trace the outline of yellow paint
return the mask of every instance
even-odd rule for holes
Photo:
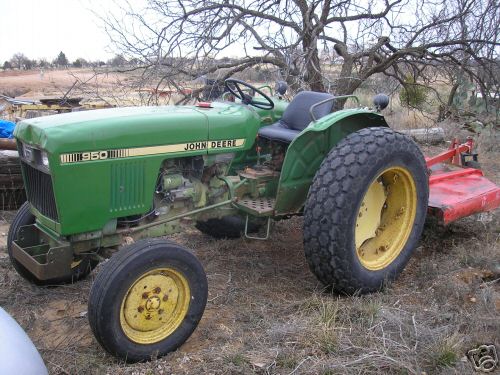
[[[361,202],[356,222],[355,235],[356,250],[358,258],[363,266],[370,270],[379,270],[385,268],[395,260],[403,249],[411,233],[416,215],[417,201],[417,196],[415,183],[409,171],[402,167],[392,167],[385,170],[373,180]]]
[[[160,268],[147,272],[139,277],[128,290],[122,302],[120,313],[120,322],[122,330],[130,340],[139,344],[153,344],[161,341],[168,337],[180,326],[186,315],[189,308],[191,294],[187,279],[179,272],[170,268]]]
[[[382,182],[376,181],[370,185],[364,197],[359,210],[356,225],[356,235],[355,237],[357,250],[367,239],[374,237],[380,224],[382,209],[386,199],[385,190]]]

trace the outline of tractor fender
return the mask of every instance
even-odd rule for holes
[[[311,183],[320,165],[331,149],[337,145],[344,137],[363,128],[380,126],[389,127],[382,115],[366,109],[347,109],[332,113],[313,122],[296,137],[288,147],[281,172],[276,199],[275,210],[276,216],[299,213],[304,206]]]

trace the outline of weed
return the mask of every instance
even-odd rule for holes
[[[458,349],[460,342],[457,333],[450,336],[441,340],[431,349],[430,362],[430,367],[436,369],[446,367],[452,367],[458,360]]]
[[[295,352],[290,350],[284,350],[279,353],[276,358],[276,363],[277,367],[288,368],[294,368],[298,365],[299,361],[299,358]]]
[[[225,360],[226,363],[230,363],[238,367],[240,367],[248,363],[248,359],[242,354],[241,353],[238,353],[234,354],[226,355]]]
[[[335,301],[327,300],[322,300],[319,309],[319,321],[326,329],[330,329],[335,326],[335,324],[337,321],[339,309],[339,302],[337,298]]]
[[[318,342],[319,348],[323,353],[328,354],[334,353],[337,350],[339,342],[339,339],[336,332],[333,330],[323,330],[318,336]]]

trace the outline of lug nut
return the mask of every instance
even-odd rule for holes
[[[147,299],[149,294],[148,292],[144,292],[142,295],[143,300],[144,299]]]
[[[139,313],[142,313],[144,311],[144,307],[143,306],[139,306],[137,310],[138,310]]]
[[[165,303],[168,299],[168,296],[169,295],[165,294],[162,299]]]
[[[161,288],[159,287],[157,287],[154,289],[154,293],[159,294],[161,292]]]

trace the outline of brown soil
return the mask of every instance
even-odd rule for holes
[[[0,255],[0,303],[25,329],[40,351],[52,374],[210,374],[257,373],[290,374],[294,369],[298,374],[374,373],[406,373],[421,374],[424,370],[429,374],[473,373],[464,356],[467,350],[481,343],[495,343],[499,348],[500,328],[500,247],[499,238],[500,226],[498,213],[486,224],[475,217],[462,220],[446,228],[426,227],[421,243],[407,268],[398,280],[384,292],[366,296],[348,297],[331,294],[324,290],[309,271],[303,255],[300,218],[277,223],[269,241],[232,240],[216,241],[194,230],[175,236],[175,240],[192,249],[203,263],[209,279],[209,300],[205,314],[197,330],[180,350],[156,361],[143,364],[127,365],[106,354],[92,336],[86,318],[86,303],[92,280],[99,268],[87,279],[74,285],[46,288],[33,286],[17,275],[10,265],[3,246]],[[0,227],[0,234],[8,230],[4,221]],[[1,215],[8,221],[13,217],[11,212]]]
[[[327,292],[309,271],[303,254],[301,217],[276,223],[269,241],[255,241],[242,239],[217,241],[195,230],[189,230],[172,238],[194,251],[204,265],[209,281],[209,299],[203,319],[194,334],[178,351],[158,360],[141,364],[126,364],[107,354],[94,339],[87,322],[86,309],[89,291],[99,266],[87,279],[72,285],[56,287],[36,287],[23,280],[10,265],[5,246],[8,224],[12,219],[14,212],[0,212],[0,305],[18,321],[35,343],[52,374],[326,374],[475,374],[465,355],[469,349],[492,342],[500,351],[500,210],[492,214],[472,216],[442,229],[429,221],[413,257],[399,279],[382,292],[364,296],[348,297]],[[33,72],[29,77],[0,73],[0,87],[46,90],[46,85],[36,83],[40,72]],[[498,184],[500,180],[500,153],[482,154],[486,174]],[[71,85],[72,81],[64,72],[45,72],[46,81]],[[423,147],[426,152],[435,153],[444,147]]]

